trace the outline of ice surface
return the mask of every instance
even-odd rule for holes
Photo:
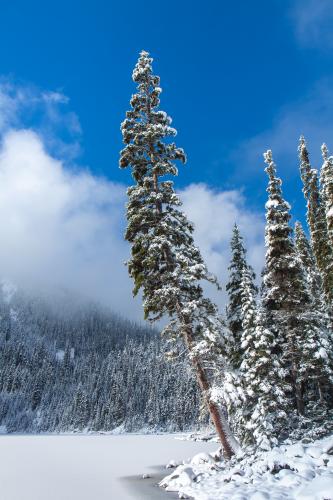
[[[198,453],[211,451],[216,448],[216,443],[207,443],[179,440],[173,435],[105,435],[31,436],[0,436],[0,500],[124,500],[135,499],[154,500],[168,495],[157,488],[151,487],[152,495],[147,497],[147,479],[141,479],[145,473],[154,478],[156,472],[155,466],[165,466],[171,455],[178,464],[184,458]],[[138,481],[127,481],[120,479],[128,476],[137,476]],[[183,477],[184,482],[190,477],[185,471]],[[141,483],[146,489],[141,491]]]

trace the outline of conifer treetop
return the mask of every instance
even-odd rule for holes
[[[296,247],[301,259],[303,265],[305,269],[314,268],[316,264],[315,265],[315,261],[311,246],[307,238],[302,225],[300,221],[295,221],[295,232],[294,230],[295,237],[295,241]]]
[[[267,166],[265,170],[268,175],[269,179],[267,191],[268,193],[268,200],[266,204],[266,226],[265,230],[266,260],[265,272],[263,277],[264,289],[263,303],[270,310],[276,310],[283,309],[291,311],[300,306],[301,302],[310,300],[304,288],[301,264],[296,253],[292,239],[292,229],[289,224],[290,218],[290,206],[288,202],[284,200],[281,187],[282,183],[281,179],[277,177],[275,164],[272,157],[272,153],[269,149],[264,155],[265,162]]]
[[[298,153],[299,151],[300,166],[300,170],[301,178],[303,182],[303,192],[306,199],[308,199],[310,194],[310,188],[309,190],[312,175],[311,172],[311,166],[308,152],[305,139],[302,134],[299,141]]]
[[[326,161],[328,158],[328,148],[326,144],[327,143],[323,143],[321,147],[322,155],[324,161]]]
[[[133,81],[137,83],[137,93],[133,95],[130,102],[132,109],[126,113],[126,119],[122,122],[121,127],[124,142],[127,146],[120,153],[120,167],[125,168],[131,166],[133,179],[141,183],[147,174],[168,175],[177,175],[178,171],[173,160],[179,160],[183,163],[187,162],[183,148],[177,148],[175,144],[164,139],[176,136],[176,129],[170,126],[172,121],[170,117],[163,111],[159,110],[161,89],[159,77],[152,73],[152,64],[153,60],[146,51],[142,51],[132,74]]]
[[[180,308],[183,316],[190,317],[199,316],[205,309],[209,329],[213,320],[207,317],[216,315],[216,306],[208,299],[203,297],[200,281],[207,280],[217,284],[216,278],[209,273],[198,248],[193,244],[193,225],[179,208],[181,202],[174,190],[173,183],[169,178],[177,174],[176,161],[185,162],[186,158],[182,148],[178,148],[169,138],[176,135],[176,130],[170,126],[171,120],[165,112],[159,110],[160,80],[152,71],[152,59],[146,51],[141,53],[133,72],[133,80],[138,84],[136,93],[131,97],[131,110],[126,113],[126,118],[121,125],[125,146],[120,155],[120,168],[131,168],[135,184],[128,189],[127,219],[128,225],[125,236],[132,245],[132,256],[128,263],[129,274],[134,280],[134,295],[142,288],[143,293],[145,317],[154,321],[166,314],[170,316],[179,315]],[[172,320],[165,331],[171,333],[174,324]]]
[[[264,155],[264,158],[266,165],[265,171],[269,178],[267,190],[269,196],[266,205],[266,216],[268,224],[266,228],[266,238],[277,231],[284,231],[284,236],[289,237],[292,231],[289,225],[290,215],[290,204],[283,198],[282,191],[282,181],[278,176],[277,178],[276,166],[273,160],[272,151],[268,150]]]
[[[303,184],[303,192],[307,202],[307,221],[310,232],[311,244],[316,263],[322,276],[324,290],[326,298],[329,304],[332,304],[333,296],[332,248],[329,243],[328,238],[330,232],[327,226],[333,229],[333,221],[328,214],[333,203],[333,157],[328,155],[328,149],[325,143],[321,146],[322,155],[324,162],[321,171],[319,180],[318,170],[311,167],[309,156],[304,137],[301,136],[299,145],[300,171]]]
[[[243,272],[246,268],[251,278],[251,286],[253,294],[257,295],[257,288],[254,283],[255,278],[255,274],[252,268],[246,261],[246,250],[243,243],[243,239],[236,223],[233,228],[232,238],[230,243],[231,251],[231,260],[228,268],[229,272],[229,279],[226,288],[228,295],[228,303],[226,309],[227,323],[232,335],[230,338],[230,351],[229,355],[233,365],[236,367],[240,362],[239,356],[240,350],[240,337],[242,329],[242,323],[243,319],[242,310],[241,284],[242,280]]]
[[[282,205],[288,209],[290,209],[290,205],[283,199],[282,194],[282,180],[275,174],[277,174],[275,162],[274,162],[271,150],[267,150],[264,154],[264,160],[267,165],[265,171],[269,178],[269,183],[267,189],[269,196],[269,200],[267,208],[269,208],[271,204],[276,207],[278,203]]]
[[[231,260],[228,269],[230,272],[230,280],[226,287],[227,291],[231,288],[233,288],[233,281],[236,279],[240,280],[241,278],[242,268],[247,267],[246,256],[246,250],[243,243],[243,238],[240,233],[239,228],[235,222],[232,233],[232,237],[230,243],[231,253],[232,251]]]
[[[305,273],[308,287],[310,291],[311,299],[314,307],[318,310],[322,311],[324,316],[325,306],[324,307],[323,285],[321,276],[317,267],[315,258],[311,244],[306,235],[301,223],[296,220],[294,233],[295,237],[295,245],[297,253],[302,263]]]
[[[321,149],[324,162],[321,169],[320,182],[321,180],[321,195],[323,202],[325,206],[325,214],[327,225],[327,230],[331,245],[333,245],[333,156],[329,156],[327,145],[323,144]],[[331,264],[333,260],[333,256],[331,262]]]

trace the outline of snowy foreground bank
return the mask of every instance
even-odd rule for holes
[[[287,500],[291,499],[306,500],[333,500],[333,436],[326,438],[309,444],[301,443],[285,446],[281,446],[269,452],[259,454],[254,458],[244,458],[231,466],[215,461],[212,454],[201,453],[197,455],[190,461],[179,466],[168,476],[161,481],[161,485],[168,491],[177,491],[181,498],[192,498],[203,500],[266,500]]]
[[[116,435],[22,436],[12,435],[0,436],[0,500],[125,500],[134,499],[145,500],[168,499],[168,495],[155,485],[166,472],[165,465],[172,457],[178,461],[201,451],[209,452],[216,448],[216,444],[176,440],[174,435],[128,435]],[[142,479],[143,474],[150,474],[152,479]]]

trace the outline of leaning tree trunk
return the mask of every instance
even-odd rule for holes
[[[205,402],[210,414],[210,416],[220,440],[223,450],[224,457],[229,460],[235,452],[228,438],[230,436],[231,438],[231,432],[225,419],[222,418],[217,404],[211,400],[210,393],[211,388],[207,374],[202,364],[198,355],[192,355],[192,326],[183,316],[180,303],[178,303],[176,307],[179,321],[183,327],[183,333],[185,344],[189,352],[192,364],[194,368],[199,386],[203,394]],[[156,172],[153,173],[153,180],[154,190],[157,195],[159,192],[158,176]],[[156,210],[160,215],[162,211],[162,205],[160,201],[156,201]],[[165,252],[164,258],[167,264],[173,267],[169,257]],[[152,163],[154,163],[154,156],[153,149],[151,146],[150,152]]]
[[[212,421],[219,437],[223,450],[223,454],[225,458],[229,460],[234,453],[234,451],[229,442],[227,434],[225,427],[225,422],[222,421],[221,415],[217,404],[212,401],[211,400],[209,395],[210,391],[210,385],[207,378],[206,374],[200,362],[196,358],[192,358],[192,363],[195,370],[199,386],[202,391]]]
[[[231,442],[236,441],[231,437],[231,432],[227,423],[221,416],[219,408],[217,404],[211,400],[210,393],[211,386],[205,369],[202,364],[198,355],[193,355],[192,340],[192,330],[191,325],[183,321],[182,320],[183,328],[183,332],[184,340],[190,356],[192,364],[194,368],[199,386],[203,394],[206,405],[209,411],[210,416],[220,440],[223,450],[224,457],[229,460],[235,452]],[[179,312],[180,321],[183,319],[181,313]],[[178,310],[181,308],[178,305]]]

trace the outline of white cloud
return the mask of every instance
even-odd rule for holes
[[[31,126],[39,135],[47,146],[48,150],[63,158],[66,161],[71,161],[79,155],[80,151],[80,143],[82,131],[78,117],[75,112],[68,109],[69,105],[69,98],[61,92],[57,91],[43,91],[31,85],[25,85],[17,84],[8,78],[0,77],[0,134],[4,134],[9,129],[14,127],[16,129],[26,128]]]
[[[130,250],[123,239],[125,193],[126,187],[94,176],[84,171],[72,173],[65,168],[62,162],[51,157],[46,151],[39,136],[32,131],[21,130],[6,132],[0,152],[0,221],[1,235],[0,256],[0,275],[28,287],[41,288],[65,287],[112,306],[115,310],[138,319],[141,315],[140,299],[132,300],[131,285],[124,263]],[[243,196],[238,191],[218,192],[210,189],[203,184],[194,184],[182,191],[181,196],[184,201],[184,209],[196,227],[195,238],[202,251],[211,271],[217,274],[225,285],[229,253],[229,244],[233,223],[237,221],[248,243],[250,260],[257,269],[261,267],[263,224],[258,215],[247,210]],[[222,294],[214,296],[221,304]]]
[[[13,280],[17,283],[36,288],[43,287],[65,287],[110,304],[116,309],[122,312],[128,312],[131,286],[123,262],[128,251],[127,247],[122,238],[123,215],[125,199],[125,187],[93,176],[83,171],[75,174],[68,171],[60,161],[53,158],[46,152],[39,136],[30,130],[9,131],[4,138],[0,153],[0,226],[1,230],[0,261],[0,275]]]
[[[290,11],[297,41],[303,46],[311,48],[318,48],[325,51],[330,51],[333,46],[333,33],[332,29],[333,15],[333,9],[332,0],[296,0],[293,4],[291,11]]]
[[[102,302],[128,317],[139,319],[143,316],[140,299],[132,299],[132,285],[123,262],[128,258],[129,248],[123,237],[125,218],[126,186],[93,175],[75,165],[75,169],[68,168],[64,150],[54,138],[61,155],[49,150],[50,138],[58,133],[57,121],[67,124],[66,112],[63,121],[58,104],[66,104],[67,100],[61,93],[30,93],[24,89],[16,90],[13,86],[6,89],[0,86],[0,133],[2,137],[0,151],[0,277],[9,279],[20,285],[37,290],[49,291],[58,288],[65,288]],[[263,250],[262,246],[263,224],[258,215],[248,210],[243,195],[237,191],[220,192],[203,185],[192,184],[181,192],[185,211],[196,226],[195,239],[201,249],[211,271],[217,274],[224,286],[227,278],[226,270],[229,258],[229,242],[234,222],[238,223],[245,237],[249,250],[249,259],[257,269],[261,266]],[[24,128],[20,110],[26,103],[28,95],[36,97],[38,106],[45,106],[45,115],[42,121],[49,132],[47,137],[39,127],[35,131]],[[221,305],[223,299],[223,293],[213,295]]]
[[[184,204],[183,207],[189,218],[195,225],[195,241],[201,250],[204,258],[208,265],[210,271],[217,276],[224,290],[228,277],[228,268],[230,257],[230,251],[229,247],[234,223],[238,225],[248,251],[248,259],[258,275],[260,275],[264,260],[264,220],[259,214],[248,209],[246,205],[246,200],[240,191],[215,191],[204,184],[191,184],[180,194]],[[221,307],[225,299],[225,293],[213,293],[215,299]]]

